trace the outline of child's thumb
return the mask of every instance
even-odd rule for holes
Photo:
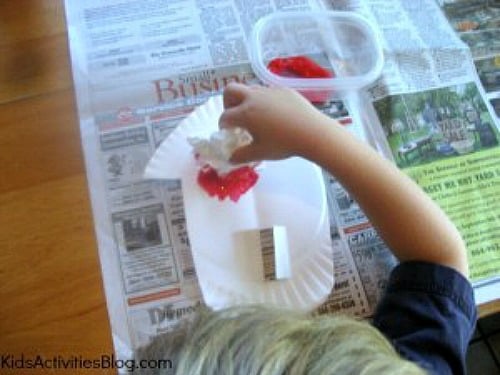
[[[254,145],[250,144],[248,145],[242,146],[233,151],[229,161],[236,164],[246,163],[250,162],[255,161],[253,146]]]

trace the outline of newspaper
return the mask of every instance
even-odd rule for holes
[[[403,170],[411,176],[448,214],[463,236],[469,253],[470,277],[475,287],[476,301],[481,303],[493,298],[498,298],[498,284],[500,280],[500,177],[498,166],[500,161],[499,120],[491,101],[492,96],[498,96],[500,88],[484,87],[485,80],[478,76],[473,58],[475,51],[462,42],[452,27],[456,22],[448,23],[444,13],[438,10],[434,1],[418,1],[410,2],[386,1],[384,11],[400,12],[399,16],[389,17],[385,14],[373,12],[387,45],[387,65],[397,68],[388,71],[376,85],[369,90],[378,119],[371,128],[379,131],[376,138],[379,142],[379,148]],[[469,9],[469,16],[473,16],[470,10],[479,8],[476,13],[488,20],[497,20],[489,23],[491,32],[498,32],[499,21],[498,1],[447,1],[443,9]],[[404,53],[397,47],[404,33],[406,49]],[[395,29],[399,29],[395,44],[390,42]],[[379,5],[377,1],[366,1],[368,5],[376,9]],[[406,28],[400,25],[402,19],[406,19]],[[497,63],[496,76],[500,74]]]
[[[485,78],[477,76],[471,54],[477,56],[479,48],[470,48],[460,41],[444,14],[468,14],[461,8],[474,9],[488,26],[487,33],[499,32],[499,2],[477,1],[460,1],[441,4],[448,13],[443,14],[434,0],[408,2],[396,0],[388,1],[370,0],[348,1],[324,1],[327,8],[358,12],[378,25],[384,43],[385,65],[382,77],[369,88],[365,101],[373,103],[373,108],[363,107],[364,114],[359,116],[367,140],[383,154],[411,176],[448,214],[460,230],[469,250],[470,276],[475,288],[476,302],[481,303],[497,298],[500,280],[500,174],[499,119],[493,108],[498,101],[500,87],[494,92],[484,86]],[[357,255],[357,240],[361,237],[373,254],[384,246],[376,234],[370,237],[371,228],[353,201],[349,210],[342,209],[342,204],[332,205],[341,232],[344,236],[342,243],[350,248],[354,259],[363,260]],[[334,290],[325,306],[347,312],[340,306],[365,305],[366,301],[347,302],[334,300],[342,295]],[[392,264],[385,248],[386,261],[372,269],[371,276],[384,286],[384,277],[377,279],[377,273]],[[495,55],[498,62],[498,52],[493,47],[487,50]],[[360,275],[364,268],[355,263],[355,268]],[[500,78],[499,63],[493,71]],[[377,296],[377,290],[372,289],[367,295]],[[336,273],[336,286],[346,286],[340,283]],[[351,296],[356,295],[354,286],[351,290]]]
[[[498,146],[483,146],[486,132],[498,139],[499,124],[475,71],[469,48],[459,39],[434,1],[358,0],[329,1],[303,0],[220,1],[182,0],[171,1],[149,0],[78,1],[66,0],[66,13],[82,140],[104,284],[114,343],[119,358],[126,358],[156,335],[170,330],[180,320],[189,318],[203,303],[189,242],[180,181],[144,181],[142,175],[145,165],[159,145],[185,116],[210,96],[220,94],[228,82],[259,83],[249,64],[247,39],[253,25],[259,18],[276,10],[305,10],[330,9],[354,11],[366,17],[379,27],[387,60],[382,77],[364,93],[357,93],[343,101],[332,100],[317,107],[347,126],[354,134],[370,143],[414,178],[456,219],[471,247],[471,269],[480,303],[496,298],[500,272],[499,194]],[[318,308],[319,313],[340,313],[361,317],[371,316],[386,283],[389,273],[397,262],[356,203],[335,179],[325,173],[335,264],[335,285],[326,302]],[[473,145],[481,150],[459,156],[451,144],[469,139],[472,134],[476,137]],[[486,213],[464,220],[475,207],[492,207]],[[435,144],[452,147],[454,155],[437,154]],[[468,110],[467,120],[457,121],[455,113]],[[448,97],[453,97],[454,109],[443,104]],[[419,106],[424,102],[425,115]]]

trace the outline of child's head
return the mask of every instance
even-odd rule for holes
[[[208,374],[221,375],[228,374],[256,375],[349,374],[388,374],[425,374],[414,364],[401,358],[383,335],[367,323],[340,316],[311,316],[294,312],[258,306],[249,306],[228,309],[216,312],[201,311],[192,323],[182,325],[177,331],[159,336],[151,344],[138,353],[138,359],[171,359],[175,368],[158,373],[167,374],[191,375]],[[152,374],[160,370],[150,370]]]

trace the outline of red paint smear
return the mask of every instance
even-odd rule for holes
[[[305,56],[293,56],[295,57],[280,58],[276,58],[270,61],[267,67],[273,73],[280,76],[285,77],[310,78],[331,78],[335,76],[334,73],[324,68],[311,59]],[[323,103],[327,101],[330,95],[331,90],[317,90],[313,91],[301,91],[302,94],[310,101],[314,103]]]
[[[255,185],[259,177],[254,168],[247,166],[237,168],[222,176],[217,173],[217,171],[208,165],[206,165],[198,171],[197,183],[212,197],[216,197],[221,201],[229,197],[232,201],[237,202],[243,194],[245,194],[249,189]]]

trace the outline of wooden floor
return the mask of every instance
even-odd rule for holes
[[[10,355],[14,358],[40,355],[47,359],[58,355],[68,360],[73,356],[91,359],[113,354],[108,316],[105,302],[82,153],[78,121],[70,67],[63,2],[56,0],[1,0],[0,6],[0,285],[0,355]],[[96,371],[85,369],[79,373],[115,373],[115,371]],[[0,373],[24,373],[18,370],[7,371],[3,368]],[[33,369],[24,371],[33,375]]]
[[[0,355],[25,356],[41,355],[47,358],[79,356],[90,359],[111,354],[113,350],[94,233],[85,173],[69,59],[64,11],[61,0],[0,0],[0,267],[0,298],[3,302],[0,311]],[[481,307],[482,316],[500,310],[500,302]],[[81,374],[92,374],[93,370],[81,370]],[[98,370],[97,373],[115,372]],[[25,372],[33,375],[33,369]]]

